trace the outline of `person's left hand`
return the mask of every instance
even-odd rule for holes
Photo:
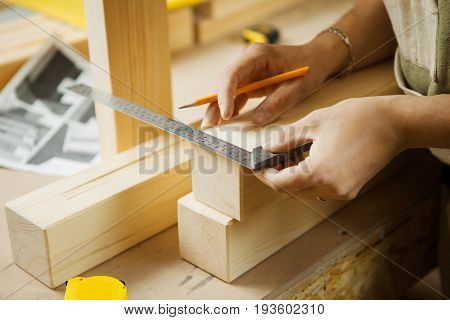
[[[299,198],[313,198],[349,200],[355,197],[362,187],[400,152],[404,149],[403,144],[402,131],[391,112],[395,102],[395,96],[383,96],[352,99],[343,101],[333,106],[315,111],[304,118],[289,126],[282,135],[271,140],[264,149],[276,153],[285,152],[309,141],[313,141],[309,156],[303,161],[284,168],[269,168],[256,172],[256,176],[265,183],[277,191],[284,192]]]

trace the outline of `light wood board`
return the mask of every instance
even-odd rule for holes
[[[9,231],[15,263],[51,288],[57,287],[69,279],[109,259],[115,255],[156,234],[176,223],[176,200],[191,190],[189,152],[182,143],[173,143],[171,137],[162,136],[146,146],[138,146],[111,160],[93,167],[77,175],[63,179],[12,201],[6,205]]]
[[[147,1],[143,0],[131,0],[127,1],[113,0],[86,0],[85,5],[88,40],[93,79],[93,85],[104,91],[129,100],[169,117],[172,113],[171,98],[170,61],[166,4],[164,0]],[[96,115],[99,128],[99,135],[102,157],[107,158],[143,142],[142,131],[146,131],[150,137],[158,135],[159,131],[147,125],[124,114],[120,114],[107,107],[97,104],[96,109]]]
[[[229,217],[195,199],[193,195],[189,194],[179,200],[178,207],[178,225],[181,257],[217,277],[227,282],[232,281],[316,225],[340,208],[317,211],[297,199],[285,195],[279,197],[256,209],[254,214],[240,222]],[[406,167],[401,169],[400,176],[415,175],[419,176],[426,174],[426,169],[431,170],[429,155],[416,159]],[[379,198],[388,198],[392,203],[396,202],[395,196],[381,193]],[[353,202],[364,202],[365,196]],[[395,175],[392,179],[398,179]],[[369,195],[373,191],[367,191]],[[375,193],[380,192],[374,189]]]

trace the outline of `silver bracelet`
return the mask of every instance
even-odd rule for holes
[[[328,32],[332,33],[338,36],[347,47],[348,47],[349,51],[349,58],[348,67],[345,68],[346,72],[345,73],[347,74],[351,72],[353,68],[353,66],[356,60],[356,57],[354,53],[353,47],[351,43],[349,38],[346,33],[335,27],[330,27],[320,32],[318,35]]]

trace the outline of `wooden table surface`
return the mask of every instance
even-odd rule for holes
[[[82,274],[83,276],[106,275],[123,280],[127,283],[130,299],[260,299],[276,297],[296,297],[295,291],[289,290],[297,284],[317,277],[321,281],[334,281],[334,290],[339,296],[345,293],[347,297],[373,297],[375,288],[381,297],[390,297],[391,286],[399,277],[410,276],[391,266],[388,261],[349,235],[341,232],[337,225],[325,220],[310,231],[270,257],[230,284],[223,282],[180,258],[178,248],[178,238],[176,226],[172,227]],[[432,208],[436,206],[436,198],[431,188],[435,180],[429,179],[430,169],[423,169],[412,175],[406,169],[396,178],[385,183],[333,216],[333,221],[361,237],[387,255],[403,259],[409,269],[423,276],[432,266],[433,254],[428,248],[434,244],[427,234],[436,234],[424,227],[429,221]],[[0,299],[62,299],[65,291],[64,285],[52,290],[36,280],[13,263],[3,204],[9,200],[56,179],[52,177],[0,169]],[[391,227],[400,224],[399,220],[411,221],[412,225],[396,229]],[[411,214],[403,209],[405,204],[412,201],[417,204],[411,206]],[[412,231],[417,237],[413,242],[403,235]],[[354,270],[353,264],[358,264],[359,256],[366,262]],[[385,196],[394,194],[396,201],[387,200]],[[415,222],[411,220],[412,214],[420,219]],[[331,266],[331,275],[326,270],[326,265]],[[350,287],[340,288],[340,281],[346,287],[350,282]],[[342,271],[335,274],[336,267]],[[422,255],[418,260],[413,256]],[[423,192],[430,194],[424,198]],[[370,286],[364,287],[367,280]],[[373,260],[373,264],[366,263]]]

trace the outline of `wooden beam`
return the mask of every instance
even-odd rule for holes
[[[171,96],[170,65],[168,26],[166,4],[166,0],[86,0],[85,5],[90,58],[92,64],[93,82],[96,87],[149,108],[161,114],[168,116],[172,115]],[[140,130],[149,130],[151,136],[157,135],[158,131],[128,116],[119,114],[104,106],[97,106],[96,113],[99,125],[99,133],[102,155],[107,158],[119,152],[130,148],[140,143]]]
[[[226,282],[232,281],[258,264],[269,256],[276,252],[323,220],[324,216],[297,200],[289,197],[281,198],[258,210],[257,214],[253,215],[244,221],[239,222],[202,203],[190,194],[179,200],[178,225],[180,244],[180,253],[183,258]],[[440,169],[435,159],[428,154],[402,170],[392,178],[343,209],[339,212],[360,210],[362,220],[368,207],[372,210],[402,210],[407,202],[416,200],[431,189],[437,192],[438,180]],[[326,241],[327,235],[323,234],[322,241]],[[311,281],[320,281],[312,276]]]
[[[71,277],[78,275],[176,223],[176,200],[191,190],[190,169],[186,144],[174,142],[172,138],[164,135],[159,138],[121,154],[112,159],[71,177],[63,179],[11,201],[6,204],[7,217],[12,249],[15,263],[51,288],[55,288]]]
[[[304,101],[284,114],[274,123],[263,128],[255,127],[251,121],[251,112],[247,112],[224,125],[220,125],[206,131],[212,134],[250,151],[259,146],[270,137],[273,133],[303,117],[314,110],[332,105],[342,100],[355,97],[400,93],[394,78],[391,62],[387,62],[333,81]],[[193,171],[193,191],[195,198],[235,219],[241,221],[256,211],[258,207],[268,205],[272,202],[276,202],[284,196],[274,191],[262,183],[249,171],[235,163],[213,153],[199,148],[195,148],[192,165]],[[323,202],[316,200],[303,201],[308,205],[318,210],[329,209],[333,209],[338,202],[332,201]]]

